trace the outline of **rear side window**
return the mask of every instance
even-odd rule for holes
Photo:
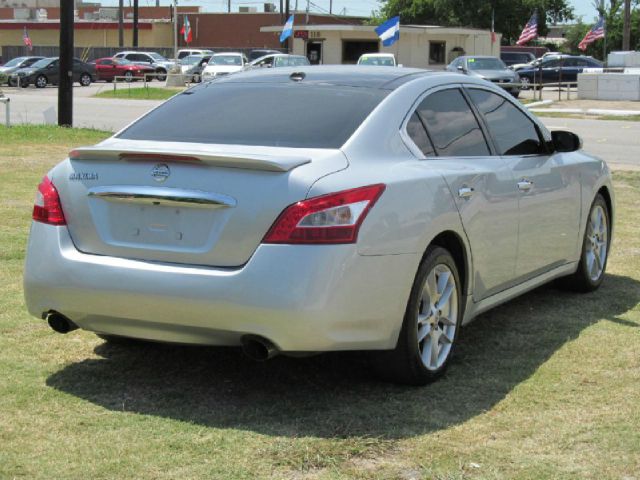
[[[475,89],[469,89],[469,95],[486,121],[490,133],[494,140],[500,155],[530,155],[547,153],[533,122],[522,112],[504,97],[488,91]]]
[[[485,156],[491,154],[479,125],[470,107],[458,89],[451,89],[436,92],[427,96],[419,106],[417,111],[429,134],[438,155],[447,156]]]
[[[118,136],[125,139],[248,145],[275,146],[307,148],[340,148],[384,97],[389,93],[385,90],[357,87],[296,83],[259,83],[219,82],[213,81],[176,96],[136,122]]]
[[[417,113],[414,112],[407,123],[406,130],[408,135],[425,156],[435,156],[435,151],[427,134],[424,126]]]

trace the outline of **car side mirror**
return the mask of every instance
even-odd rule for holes
[[[461,72],[466,73],[466,69],[465,67],[460,65],[460,66],[457,67],[457,70]]]
[[[577,134],[567,131],[560,131],[551,131],[552,141],[556,152],[571,152],[576,151],[582,148],[582,140]]]

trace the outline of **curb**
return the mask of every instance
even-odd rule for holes
[[[622,117],[627,116],[633,116],[640,115],[640,111],[636,110],[618,110],[596,109],[580,109],[558,108],[546,108],[542,109],[538,108],[537,107],[529,110],[535,113],[562,113],[571,114],[594,115],[601,115],[618,116]]]

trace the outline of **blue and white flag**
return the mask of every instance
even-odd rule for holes
[[[293,34],[294,15],[291,15],[283,27],[283,29],[279,39],[281,44],[283,42]]]
[[[400,28],[400,17],[396,16],[388,20],[381,25],[375,28],[377,34],[382,42],[383,46],[390,46],[398,40],[399,40]]]

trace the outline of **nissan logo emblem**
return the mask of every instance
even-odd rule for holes
[[[168,178],[170,174],[170,170],[167,164],[158,164],[154,166],[151,174],[154,179],[158,182],[164,182]]]

